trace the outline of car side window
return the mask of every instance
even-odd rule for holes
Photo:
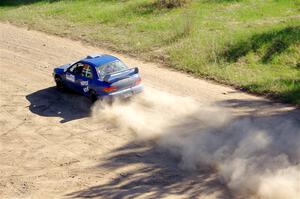
[[[81,63],[78,63],[74,64],[74,65],[70,67],[69,72],[70,72],[76,75],[80,75],[82,73],[83,69],[83,64]]]
[[[81,76],[91,79],[93,78],[92,70],[91,66],[87,64],[83,64],[83,68],[81,74]]]

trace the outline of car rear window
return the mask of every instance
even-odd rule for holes
[[[100,79],[102,79],[107,75],[118,72],[128,69],[128,67],[122,62],[118,60],[116,61],[115,61],[102,65],[98,67],[96,67],[97,72]]]

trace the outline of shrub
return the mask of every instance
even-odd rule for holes
[[[177,7],[181,7],[187,3],[189,1],[187,0],[157,0],[157,4],[159,8],[168,8],[168,9]]]

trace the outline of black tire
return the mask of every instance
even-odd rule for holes
[[[56,75],[55,78],[56,88],[61,91],[63,91],[65,88],[62,80],[61,77],[60,77]]]
[[[94,90],[90,90],[89,93],[89,98],[91,101],[92,102],[98,101],[97,100],[98,98],[95,91]]]

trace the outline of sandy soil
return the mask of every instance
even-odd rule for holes
[[[148,87],[182,96],[190,96],[202,103],[215,104],[226,109],[231,115],[241,115],[254,118],[264,118],[271,128],[279,123],[290,121],[300,122],[300,112],[294,107],[271,102],[263,98],[249,95],[227,87],[191,77],[185,74],[168,69],[153,63],[146,63],[125,55],[114,53],[104,49],[88,46],[82,43],[12,26],[7,24],[0,24],[0,66],[1,70],[0,81],[1,94],[0,103],[1,110],[0,125],[0,198],[72,198],[78,197],[89,198],[93,197],[106,198],[130,198],[134,197],[149,198],[177,197],[182,198],[229,198],[233,197],[224,184],[219,181],[214,172],[202,171],[191,173],[183,171],[178,167],[178,160],[168,153],[161,151],[150,143],[138,143],[133,133],[117,130],[112,124],[95,122],[90,116],[91,105],[88,100],[75,94],[58,92],[55,88],[51,73],[54,67],[60,65],[78,60],[88,54],[105,53],[113,54],[120,57],[130,66],[138,66],[141,71],[144,84]]]

